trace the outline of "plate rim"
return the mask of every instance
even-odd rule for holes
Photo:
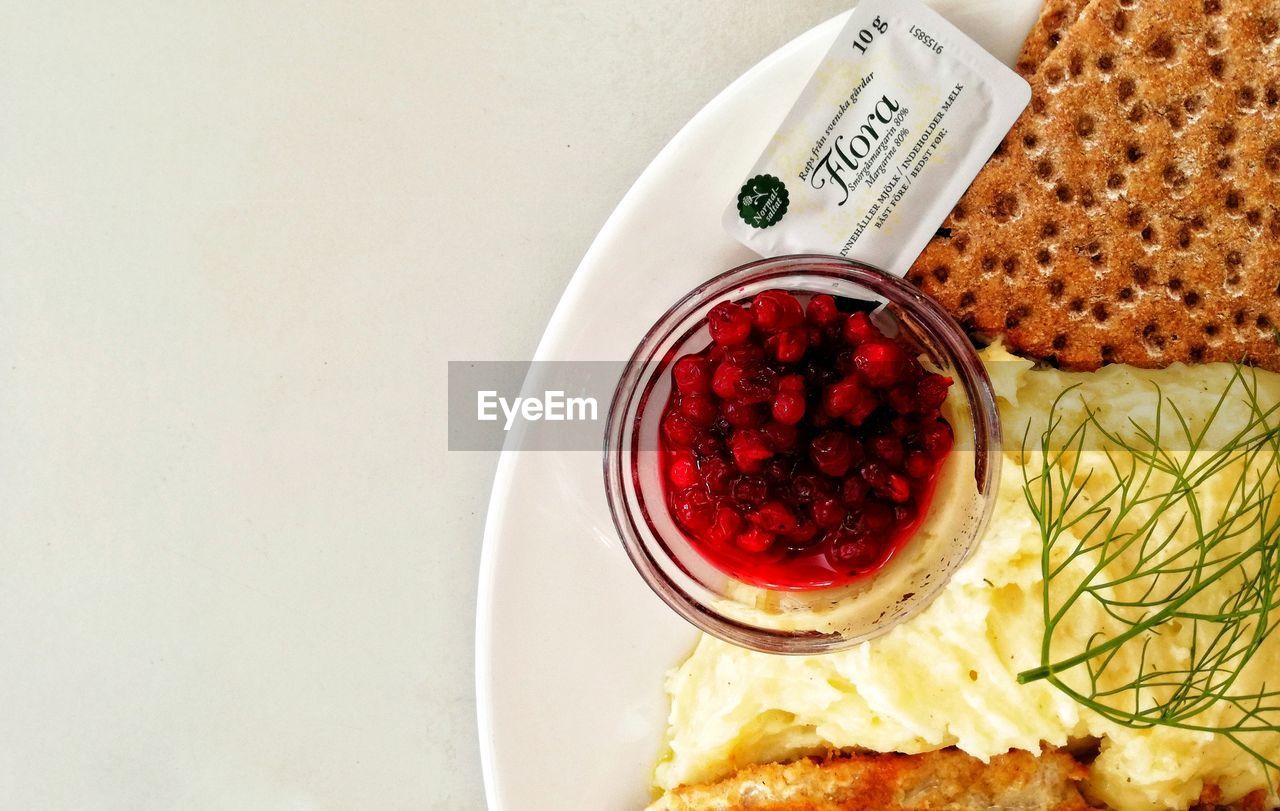
[[[523,435],[522,431],[509,435],[500,453],[485,515],[477,587],[474,656],[474,684],[481,767],[486,804],[490,811],[506,811],[496,769],[493,722],[492,661],[493,600],[501,535],[498,528],[504,524],[505,496],[510,490],[515,473],[515,458],[509,453],[518,449]],[[667,141],[628,189],[606,219],[572,274],[538,342],[533,361],[543,360],[553,336],[566,327],[566,316],[580,295],[584,270],[594,263],[595,257],[612,239],[635,200],[643,196],[642,191],[658,173],[656,169],[678,151],[683,141],[720,107],[759,76],[772,70],[774,65],[811,46],[814,40],[834,38],[836,30],[853,11],[849,10],[837,14],[797,35],[755,63],[709,100]]]

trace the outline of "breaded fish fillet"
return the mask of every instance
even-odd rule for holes
[[[956,749],[913,755],[887,754],[858,754],[822,760],[804,759],[791,763],[750,766],[717,783],[676,788],[649,807],[649,811],[887,811],[1079,811],[1092,808],[1082,797],[1077,784],[1086,776],[1086,768],[1063,751],[1048,751],[1039,756],[1015,750],[985,763]]]

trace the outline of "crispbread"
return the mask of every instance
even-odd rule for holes
[[[1183,3],[1148,0],[1093,0],[1031,78],[1032,103],[944,224],[950,235],[932,240],[908,276],[978,333],[1004,336],[1011,350],[1086,370],[1112,360],[1151,368],[1179,361],[1245,361],[1280,370],[1280,143],[1280,0],[1197,0]]]
[[[1035,73],[1041,63],[1059,43],[1064,32],[1077,21],[1083,8],[1090,0],[1045,0],[1040,16],[1025,40],[1015,66],[1018,73],[1027,78]]]

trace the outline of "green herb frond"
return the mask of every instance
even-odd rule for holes
[[[1044,680],[1106,719],[1135,728],[1162,726],[1220,733],[1273,770],[1280,766],[1262,755],[1251,736],[1257,733],[1280,734],[1280,686],[1241,687],[1240,675],[1280,621],[1280,403],[1262,403],[1256,372],[1237,366],[1207,414],[1194,420],[1156,385],[1149,425],[1130,415],[1127,431],[1109,429],[1073,386],[1054,399],[1043,434],[1033,437],[1029,422],[1022,443],[1023,494],[1041,533],[1044,631],[1039,666],[1019,674],[1020,683]],[[1104,626],[1074,650],[1062,650],[1090,620]],[[1212,481],[1219,490],[1218,501],[1202,499],[1201,487]],[[1232,425],[1221,425],[1224,413],[1236,413],[1243,404],[1245,415]],[[1067,408],[1069,396],[1082,413]]]

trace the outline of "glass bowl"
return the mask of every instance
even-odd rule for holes
[[[844,649],[883,633],[928,606],[971,552],[990,517],[998,484],[1001,437],[998,412],[988,375],[961,327],[932,300],[901,279],[842,257],[799,255],[762,260],[737,267],[697,287],[669,309],[645,335],[619,380],[608,415],[604,459],[606,490],[615,525],[631,561],[649,586],[676,612],[703,631],[740,646],[771,653],[808,654]],[[680,355],[705,349],[711,342],[706,322],[707,311],[722,300],[744,301],[771,287],[806,296],[820,293],[886,304],[871,317],[886,334],[897,332],[920,349],[920,362],[955,379],[943,411],[955,434],[955,445],[942,468],[928,514],[917,531],[881,569],[845,585],[811,590],[772,590],[740,581],[710,563],[677,525],[664,498],[659,440],[660,419],[672,389],[670,366]]]

